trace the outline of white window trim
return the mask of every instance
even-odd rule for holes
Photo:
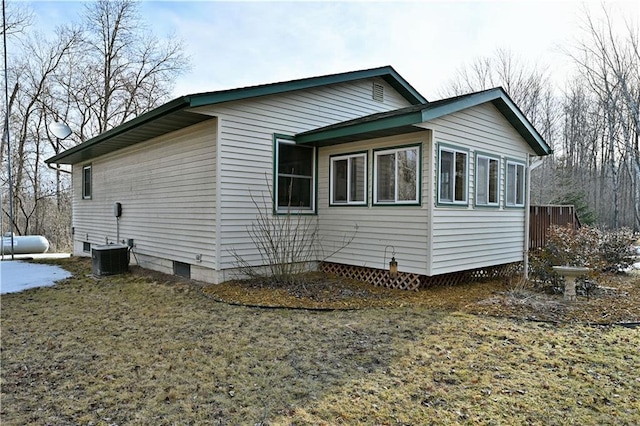
[[[409,146],[380,150],[374,151],[373,178],[373,205],[416,205],[420,203],[420,182],[421,164],[420,145],[413,145]],[[416,151],[416,191],[414,200],[398,200],[398,193],[399,185],[397,184],[398,180],[397,154],[395,157],[394,177],[396,184],[395,186],[394,201],[379,201],[378,198],[377,171],[378,157],[381,155],[385,155],[412,150]]]
[[[469,206],[469,177],[470,173],[469,166],[470,151],[446,145],[438,145],[437,168],[437,196],[439,205],[448,205]],[[440,183],[441,176],[441,159],[443,151],[448,152],[453,154],[453,160],[454,173],[452,173],[451,181],[452,189],[452,200],[441,200],[441,181]],[[455,187],[455,169],[456,163],[455,158],[458,153],[466,155],[466,163],[465,167],[466,171],[465,176],[464,200],[456,200]]]
[[[367,154],[365,151],[360,153],[348,154],[344,155],[332,156],[330,159],[329,183],[330,187],[330,206],[338,206],[359,205],[357,206],[367,205],[367,194],[368,190],[367,185],[368,167]],[[348,160],[360,157],[364,158],[364,201],[354,201],[350,200],[351,194],[350,188],[351,186],[351,162]],[[334,198],[334,165],[336,161],[341,161],[343,160],[347,160],[347,202],[336,202]]]
[[[505,167],[505,206],[512,208],[520,208],[525,206],[526,192],[526,167],[525,163],[513,160],[507,160]],[[513,187],[516,192],[513,196],[516,202],[512,204],[509,203],[509,196],[508,192],[509,188],[509,166],[514,165],[516,170],[514,177],[515,181]],[[518,167],[522,167],[522,202],[520,203],[517,202],[517,189],[516,185],[517,181],[517,173]]]
[[[92,199],[93,185],[93,179],[92,166],[93,165],[89,164],[82,167],[81,186],[82,184],[82,199],[87,200],[88,200]],[[90,179],[89,180],[89,193],[87,196],[86,189],[86,181],[85,176],[86,170],[89,170]]]
[[[476,176],[475,185],[476,183],[475,192],[475,201],[477,206],[499,207],[500,203],[500,176],[501,178],[500,158],[497,156],[493,156],[488,154],[476,153],[476,159],[475,170]],[[479,163],[480,159],[485,159],[489,160],[489,166],[491,160],[496,161],[498,165],[497,169],[496,184],[496,190],[497,200],[493,202],[482,203],[478,201],[478,187]],[[487,170],[487,183],[488,187],[486,188],[487,192],[487,199],[489,198],[490,170],[490,166]]]
[[[281,214],[291,213],[300,214],[315,214],[316,210],[316,149],[312,147],[305,147],[306,149],[310,149],[312,153],[312,161],[311,190],[310,198],[311,202],[311,208],[303,207],[281,207],[278,205],[279,195],[279,186],[278,184],[280,176],[290,177],[309,178],[305,175],[279,174],[279,144],[284,143],[292,145],[296,145],[294,140],[283,138],[276,138],[275,151],[275,155],[274,192],[274,202],[275,212]]]

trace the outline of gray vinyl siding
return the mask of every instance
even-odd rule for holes
[[[515,130],[492,104],[484,104],[422,124],[434,131],[433,136],[434,144],[440,143],[469,149],[469,164],[468,207],[435,206],[433,210],[432,247],[429,276],[514,262],[523,260],[525,212],[525,208],[505,208],[505,167],[507,159],[516,159],[526,164],[528,154],[533,154],[532,150]],[[495,155],[500,158],[499,207],[490,207],[474,206],[475,198],[475,157],[478,152]],[[438,162],[437,151],[432,152],[434,167]],[[437,195],[437,183],[431,196],[435,202]],[[437,180],[435,166],[431,177]]]
[[[82,256],[82,242],[88,242],[94,245],[116,242],[116,219],[113,213],[114,202],[122,203],[122,216],[120,220],[120,240],[134,239],[136,255],[142,266],[170,272],[173,260],[191,264],[197,267],[216,269],[216,188],[215,183],[216,167],[216,123],[215,119],[150,140],[91,161],[93,184],[91,200],[83,200],[81,196],[81,173],[84,163],[74,165],[74,191],[73,220],[75,253]],[[202,262],[197,262],[195,256],[201,254]]]
[[[220,245],[220,269],[232,269],[238,265],[232,253],[235,252],[253,265],[263,264],[259,255],[246,230],[255,220],[258,213],[253,201],[261,206],[262,211],[270,215],[272,211],[273,169],[273,134],[294,135],[300,132],[378,112],[400,108],[411,105],[383,80],[376,78],[288,93],[200,108],[199,112],[217,116],[219,120],[219,153],[221,157],[219,174],[220,206],[219,210],[220,232],[218,240]],[[384,102],[372,100],[372,85],[374,81],[385,86]],[[315,221],[318,217],[314,216],[307,220]],[[223,280],[233,277],[229,275],[221,278]]]
[[[425,132],[397,137],[383,138],[352,143],[319,149],[319,184],[319,203],[318,210],[320,243],[325,256],[344,246],[342,250],[325,260],[338,263],[382,269],[387,269],[394,248],[399,271],[426,274],[428,250],[428,182],[422,178],[421,191],[422,205],[404,206],[399,205],[385,206],[373,205],[374,150],[417,144],[421,146],[422,154],[421,164],[423,176],[431,176],[425,171],[429,170],[430,132]],[[330,156],[364,151],[368,152],[367,180],[368,206],[329,206],[330,182]],[[345,242],[353,237],[353,241],[345,247]]]

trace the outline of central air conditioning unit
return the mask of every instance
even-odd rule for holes
[[[92,271],[93,275],[99,277],[99,276],[114,275],[128,272],[129,260],[128,246],[116,244],[107,245],[97,246],[92,248]]]

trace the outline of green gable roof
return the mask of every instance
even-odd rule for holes
[[[408,107],[392,111],[374,114],[356,119],[301,133],[295,136],[296,142],[302,144],[311,144],[317,146],[325,146],[406,133],[424,131],[424,129],[415,125],[485,103],[490,102],[495,106],[538,155],[547,155],[552,153],[551,148],[501,87],[483,91]]]
[[[190,108],[277,94],[376,77],[382,78],[412,104],[421,104],[428,101],[418,92],[390,66],[376,68],[270,84],[234,89],[194,94],[178,98],[140,116],[46,160],[46,163],[76,164],[150,139],[213,118],[209,116],[187,111]]]

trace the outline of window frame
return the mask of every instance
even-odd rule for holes
[[[437,172],[436,176],[437,182],[436,188],[437,194],[437,206],[448,206],[469,207],[469,177],[470,173],[469,169],[470,161],[470,150],[465,148],[458,147],[443,143],[438,143],[437,154]],[[453,154],[453,160],[452,164],[454,168],[452,175],[454,180],[453,183],[451,195],[451,200],[443,200],[441,187],[442,181],[442,151]],[[455,185],[455,176],[456,172],[455,167],[457,154],[464,154],[466,159],[465,164],[464,194],[465,196],[464,200],[456,200]]]
[[[93,184],[92,169],[92,164],[87,164],[82,166],[82,175],[81,181],[82,189],[81,191],[83,200],[92,200],[92,188]],[[86,173],[87,169],[89,172],[88,193],[87,190]]]
[[[359,207],[368,205],[368,185],[369,151],[360,151],[351,153],[330,155],[329,160],[329,207],[352,207],[357,206]],[[364,158],[363,183],[364,181],[364,197],[363,201],[353,201],[349,199],[351,193],[350,189],[351,169],[351,159],[360,158],[360,157]],[[336,161],[347,160],[347,202],[335,202],[334,195],[334,165]]]
[[[526,176],[526,163],[520,160],[512,159],[507,159],[505,163],[505,174],[504,197],[505,208],[524,208],[526,201],[526,191],[527,187]],[[513,187],[515,191],[514,198],[514,203],[510,205],[509,198],[510,177],[509,170],[509,166],[511,165],[515,166],[515,181]],[[522,192],[522,199],[520,203],[518,203],[517,196],[518,192],[517,179],[518,174],[517,171],[520,166],[522,169],[522,183],[520,188]]]
[[[296,144],[293,136],[274,134],[273,141],[274,156],[273,171],[273,210],[274,214],[302,214],[313,215],[317,213],[317,151],[316,147]],[[292,177],[306,178],[310,177],[311,181],[310,186],[311,191],[310,198],[311,205],[310,208],[290,207],[281,207],[278,205],[279,195],[279,179],[281,175],[283,176]],[[311,150],[312,154],[311,162],[312,170],[310,176],[300,175],[292,175],[279,173],[279,147],[281,143],[288,144]]]
[[[422,143],[415,143],[413,144],[377,149],[373,149],[373,171],[372,175],[373,201],[374,206],[421,206],[422,164]],[[416,150],[416,178],[415,182],[416,188],[416,196],[414,200],[398,200],[398,185],[395,185],[394,192],[394,201],[378,201],[378,160],[379,156],[393,153],[396,154],[403,151]],[[397,158],[396,156],[394,167],[394,178],[396,182],[398,177]]]
[[[475,183],[474,187],[475,197],[475,205],[481,207],[500,207],[500,201],[501,163],[500,156],[481,152],[477,152],[475,160]],[[478,195],[480,168],[479,163],[482,158],[488,160],[487,177],[487,202],[485,203],[478,201]],[[497,199],[494,203],[489,200],[490,190],[490,167],[491,161],[497,161],[497,173],[495,178],[496,190],[495,192]]]

